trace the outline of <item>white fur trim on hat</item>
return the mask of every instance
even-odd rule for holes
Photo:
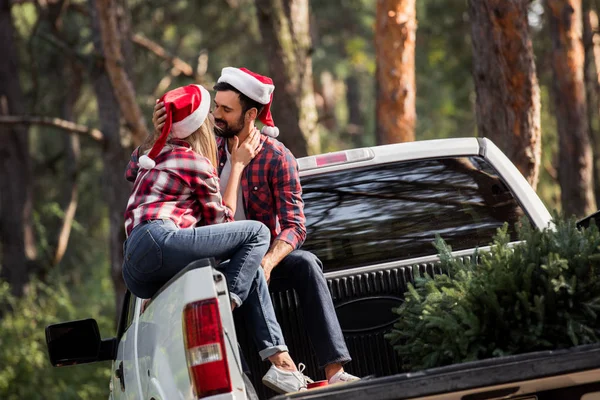
[[[261,82],[251,75],[237,68],[231,67],[226,67],[222,69],[221,77],[219,77],[218,82],[223,82],[228,83],[253,100],[261,104],[265,105],[269,103],[271,98],[271,94],[274,90],[274,85],[266,84]]]
[[[171,129],[172,136],[179,139],[183,139],[189,136],[197,130],[204,122],[210,109],[211,101],[211,97],[208,91],[202,85],[195,85],[200,88],[201,96],[201,101],[197,109],[184,119],[182,121],[174,122]]]
[[[154,168],[156,164],[155,161],[146,155],[142,155],[139,159],[139,165],[141,168],[149,170]]]
[[[267,136],[275,138],[278,137],[279,133],[279,129],[277,127],[273,126],[274,127],[269,126],[265,126],[261,129],[261,133]]]

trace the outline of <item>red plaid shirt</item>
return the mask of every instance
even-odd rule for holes
[[[233,221],[233,215],[230,209],[223,204],[219,189],[219,180],[216,170],[210,163],[208,159],[192,151],[188,143],[180,140],[171,140],[155,160],[156,165],[152,170],[138,169],[138,148],[133,152],[125,174],[127,180],[134,182],[134,186],[125,211],[125,228],[128,236],[136,225],[148,220],[159,219],[170,219],[180,228],[187,228],[199,225],[208,225]]]
[[[281,142],[261,134],[261,140],[263,147],[259,154],[255,157],[245,169],[241,179],[243,197],[246,218],[264,223],[271,230],[271,240],[281,240],[288,243],[295,249],[300,248],[306,237],[304,206],[298,168],[296,160],[289,150]],[[227,160],[227,155],[225,150],[226,140],[221,138],[217,138],[218,152],[218,169],[220,174]]]

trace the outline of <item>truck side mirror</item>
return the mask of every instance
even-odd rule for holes
[[[45,331],[46,335],[46,341],[49,353],[50,361],[53,366],[61,366],[81,364],[113,359],[116,351],[117,343],[116,337],[102,341],[96,319],[85,319],[55,324],[47,326]]]

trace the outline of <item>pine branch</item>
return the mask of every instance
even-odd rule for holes
[[[8,116],[0,115],[0,125],[13,125],[17,124],[32,125],[39,125],[55,127],[67,131],[90,137],[99,142],[104,141],[104,135],[98,129],[92,128],[69,121],[58,118],[37,116]]]
[[[196,75],[192,66],[180,58],[172,54],[159,44],[140,34],[133,34],[131,38],[132,41],[139,46],[150,51],[160,58],[169,62],[178,71],[186,76],[196,78]]]

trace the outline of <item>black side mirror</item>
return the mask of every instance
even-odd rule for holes
[[[117,341],[115,337],[107,340],[101,340],[99,329],[96,320],[92,319],[79,320],[50,325],[46,327],[46,341],[49,353],[50,361],[53,366],[62,366],[80,364],[114,359],[117,346]]]

